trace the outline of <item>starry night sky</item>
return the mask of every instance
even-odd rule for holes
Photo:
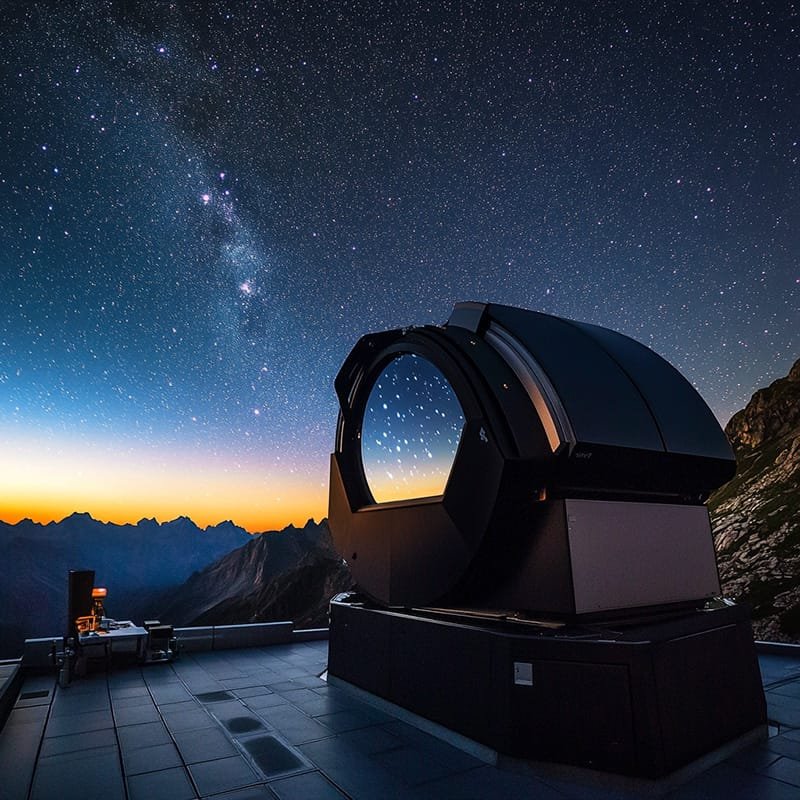
[[[406,354],[392,360],[376,379],[368,398],[362,421],[361,454],[365,476],[375,503],[441,495],[444,491],[465,422],[462,409],[453,389],[442,373],[429,361],[414,355]]]
[[[492,300],[613,327],[653,347],[688,376],[724,423],[757,388],[786,373],[800,351],[800,10],[792,3],[267,3],[63,3],[4,3],[0,60],[0,518],[56,519],[78,509],[118,521],[186,514],[205,525],[228,517],[254,531],[324,515],[337,407],[331,382],[359,335],[391,327],[443,322],[457,300]]]

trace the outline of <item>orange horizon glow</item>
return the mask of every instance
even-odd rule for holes
[[[201,529],[215,526],[223,522],[229,521],[251,534],[282,530],[288,526],[303,527],[310,518],[318,523],[327,517],[327,510],[318,514],[302,512],[294,515],[266,517],[256,514],[252,518],[242,515],[221,515],[204,517],[199,514],[187,513],[175,514],[143,513],[130,516],[108,515],[99,510],[93,511],[87,508],[75,508],[68,511],[60,508],[53,511],[49,510],[39,513],[34,511],[7,509],[0,505],[0,522],[14,525],[25,519],[44,525],[60,522],[75,513],[87,513],[97,522],[121,525],[135,525],[143,519],[155,519],[157,523],[162,524],[172,521],[179,517],[187,517]]]
[[[9,441],[0,454],[0,519],[13,525],[26,517],[43,524],[64,519],[75,512],[88,513],[97,521],[132,525],[144,518],[154,518],[163,523],[184,515],[202,528],[228,520],[250,532],[276,531],[289,525],[302,526],[311,518],[319,520],[327,515],[327,465],[277,468],[246,461],[234,462],[230,457],[184,452],[167,452],[139,447],[126,453],[87,442],[42,440],[32,441],[28,438]]]

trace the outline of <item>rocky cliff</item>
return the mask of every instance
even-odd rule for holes
[[[208,625],[293,620],[297,628],[327,626],[328,602],[333,595],[351,588],[352,579],[340,556],[333,549],[327,522],[315,523],[310,520],[303,528],[289,527],[279,532],[257,534],[244,546],[228,554],[207,568],[195,574],[181,587],[161,603],[158,612],[158,617],[175,625]]]
[[[736,477],[709,499],[723,590],[726,595],[748,602],[753,606],[753,622],[756,638],[780,641],[800,641],[800,363],[799,359],[787,375],[755,393],[746,407],[731,418],[725,429],[736,454],[738,469]]]

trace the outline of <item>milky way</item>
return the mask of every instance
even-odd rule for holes
[[[194,497],[176,491],[170,508],[212,520],[231,516],[257,528],[325,514],[327,470],[337,411],[331,381],[360,334],[385,328],[444,322],[455,300],[492,300],[613,327],[651,346],[685,373],[724,422],[756,389],[784,373],[800,351],[798,63],[800,19],[791,4],[499,3],[256,3],[53,3],[30,2],[4,11],[0,57],[0,435],[2,480],[31,474],[30,498],[44,497],[49,487],[34,483],[40,464],[86,456],[98,485],[120,465],[143,474],[197,476],[198,493],[226,481],[216,505],[197,513]],[[128,518],[153,514],[150,491],[130,485]],[[70,511],[72,485],[64,482],[56,509]],[[24,513],[7,498],[0,496],[0,518]]]

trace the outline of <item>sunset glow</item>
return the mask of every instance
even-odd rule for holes
[[[252,532],[279,529],[290,523],[301,525],[310,517],[320,519],[326,515],[327,495],[327,469],[296,469],[269,469],[254,463],[188,452],[167,454],[141,447],[117,454],[103,447],[66,439],[57,443],[41,439],[10,440],[7,436],[8,445],[0,455],[0,519],[14,523],[26,517],[44,523],[61,519],[76,511],[88,512],[97,520],[131,524],[146,516],[165,521],[186,515],[202,528],[228,519]]]

